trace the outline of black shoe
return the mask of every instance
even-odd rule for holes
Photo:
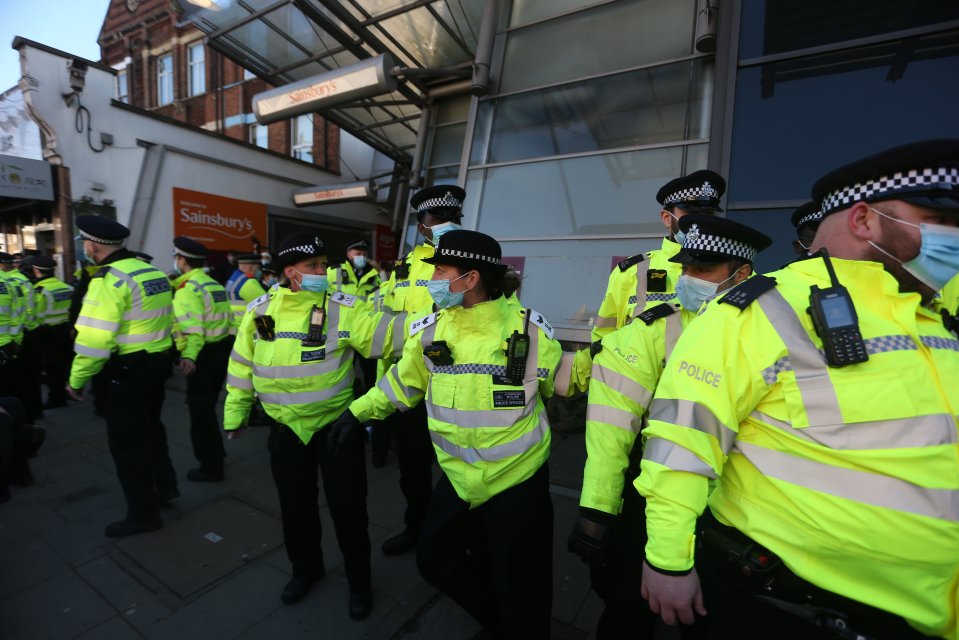
[[[386,540],[382,545],[382,550],[385,555],[399,555],[414,549],[416,546],[418,538],[418,534],[413,531],[409,528],[405,528],[403,532],[393,537]]]
[[[159,530],[163,526],[161,521],[158,517],[156,520],[138,521],[123,520],[109,524],[105,530],[106,537],[125,537],[141,533]]]
[[[301,577],[294,576],[288,583],[281,594],[281,601],[287,605],[295,604],[304,598],[310,590],[313,584],[319,578]]]
[[[187,479],[194,482],[223,482],[225,477],[222,470],[218,472],[203,469],[202,467],[188,470]]]
[[[373,605],[373,595],[371,591],[363,593],[351,594],[349,600],[349,605],[348,609],[350,618],[354,620],[362,620],[368,617],[371,612]]]
[[[67,407],[68,405],[66,400],[63,400],[55,402],[51,400],[46,401],[48,402],[43,403],[43,409],[48,410],[62,408]]]
[[[156,493],[158,503],[162,506],[168,506],[171,501],[181,496],[181,494],[176,486],[171,489],[165,490],[157,490]]]

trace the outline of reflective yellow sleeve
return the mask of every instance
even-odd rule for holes
[[[568,395],[567,388],[569,382],[573,354],[567,354],[566,362],[562,361],[564,356],[560,343],[556,340],[548,338],[541,330],[538,341],[538,361],[537,365],[539,382],[539,393],[545,398],[551,397],[558,391],[560,395]]]
[[[624,298],[622,288],[623,273],[618,267],[614,267],[609,277],[605,293],[598,311],[591,337],[593,342],[600,340],[623,325],[619,320],[622,310],[626,307],[628,298]]]
[[[404,411],[418,404],[422,399],[428,384],[429,373],[425,366],[419,334],[406,338],[402,356],[365,395],[353,401],[349,408],[356,418],[362,422],[371,419],[383,419],[397,410]]]
[[[351,309],[346,314],[348,319],[346,323],[350,331],[349,343],[362,357],[375,359],[390,358],[401,354],[404,342],[404,338],[407,334],[409,321],[407,312],[395,314],[391,311],[370,311],[366,305],[358,309]]]
[[[86,382],[100,371],[110,357],[116,345],[116,339],[124,311],[129,305],[125,299],[130,295],[126,286],[117,287],[111,286],[114,280],[110,275],[92,279],[75,326],[77,333],[74,348],[76,355],[73,361],[70,376],[70,386],[76,389],[82,389]]]
[[[255,278],[247,278],[246,282],[241,287],[239,291],[239,295],[245,302],[249,303],[266,293],[266,292],[260,284]]]
[[[253,373],[254,331],[254,312],[248,310],[242,317],[228,364],[226,389],[227,393],[224,409],[224,429],[228,431],[238,429],[245,426],[254,402]]]
[[[177,348],[182,358],[196,361],[198,355],[204,344],[203,314],[204,310],[202,294],[188,282],[186,285],[176,290],[173,298],[174,328],[177,338]]]

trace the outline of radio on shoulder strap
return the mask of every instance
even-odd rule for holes
[[[839,283],[827,252],[823,247],[819,253],[824,260],[832,285],[824,290],[813,284],[810,289],[810,306],[806,311],[811,315],[814,327],[822,341],[827,363],[833,367],[840,367],[867,361],[869,356],[858,326],[858,319],[853,302],[846,288]]]

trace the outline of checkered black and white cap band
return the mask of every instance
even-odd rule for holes
[[[462,203],[460,200],[453,196],[451,192],[446,192],[442,197],[427,199],[420,203],[417,210],[424,210],[441,207],[450,208],[462,208]]]
[[[179,255],[184,257],[192,259],[204,259],[208,256],[203,255],[193,254],[185,251],[181,249],[177,248],[175,251],[175,255]]]
[[[683,250],[714,252],[740,258],[752,262],[757,253],[756,249],[742,242],[728,238],[706,234],[699,229],[697,224],[693,224],[686,234],[683,244]]]
[[[897,173],[847,187],[831,192],[824,197],[822,203],[822,213],[828,213],[848,207],[860,201],[868,201],[880,196],[887,196],[901,192],[906,193],[917,188],[935,185],[950,185],[946,189],[959,190],[959,168],[927,168]]]
[[[101,244],[107,245],[118,246],[124,244],[126,238],[120,239],[105,239],[94,236],[82,230],[78,231],[82,237],[88,240]]]
[[[712,186],[710,182],[706,181],[701,186],[682,189],[671,194],[664,199],[663,205],[675,204],[700,200],[705,199],[719,199],[719,192]]]
[[[439,248],[437,252],[436,252],[438,256],[451,257],[457,257],[483,261],[491,264],[498,265],[500,264],[500,259],[492,256],[483,255],[460,250]]]
[[[817,222],[821,221],[823,216],[822,211],[816,211],[806,215],[802,217],[797,221],[796,228],[798,228],[806,224]]]
[[[317,255],[323,250],[323,243],[318,238],[314,238],[314,243],[289,247],[279,251],[277,256],[281,256],[293,253],[303,253],[309,255]]]

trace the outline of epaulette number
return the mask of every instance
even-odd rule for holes
[[[422,330],[435,323],[439,314],[438,313],[434,313],[411,323],[409,329],[409,336],[414,336]]]
[[[268,300],[270,295],[267,293],[262,295],[250,302],[247,306],[247,311],[251,311]]]

